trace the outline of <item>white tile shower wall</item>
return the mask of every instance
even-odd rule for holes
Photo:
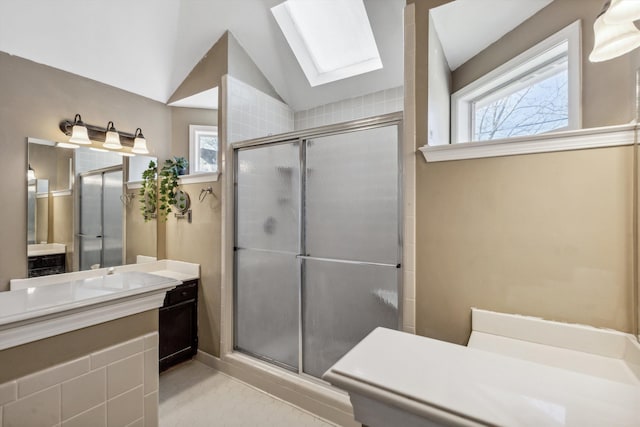
[[[294,130],[294,112],[288,105],[274,98],[231,76],[227,76],[228,93],[227,108],[227,121],[228,127],[227,142],[235,142],[287,132]]]
[[[0,427],[21,426],[123,426],[127,425],[157,426],[158,400],[158,346],[157,333],[152,333],[84,356],[0,385]]]
[[[295,130],[307,129],[332,124],[390,113],[404,110],[404,87],[398,87],[380,91],[365,95],[323,105],[307,110],[300,111],[295,113]]]
[[[112,152],[100,152],[92,150],[86,147],[81,147],[75,150],[75,171],[76,175],[83,172],[99,169],[116,165],[120,165],[124,162],[122,156]]]

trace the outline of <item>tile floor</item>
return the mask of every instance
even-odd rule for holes
[[[197,361],[189,361],[165,372],[160,376],[159,399],[159,427],[263,426],[328,427],[332,425],[314,416],[215,370]]]

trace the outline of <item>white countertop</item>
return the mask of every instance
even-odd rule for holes
[[[382,328],[377,328],[323,375],[324,379],[345,390],[357,390],[361,395],[416,412],[423,411],[422,416],[439,410],[473,422],[505,426],[640,426],[640,387],[599,377],[440,341]]]
[[[160,275],[137,271],[116,271],[111,275],[104,268],[102,273],[98,270],[57,275],[12,281],[12,291],[0,292],[0,350],[12,347],[74,330],[158,308],[162,305],[167,291],[180,284],[180,280]]]
[[[66,247],[64,244],[56,243],[43,243],[39,244],[28,244],[28,257],[34,256],[38,256],[58,254],[64,254],[66,251]]]
[[[33,287],[0,293],[0,326],[77,308],[106,302],[116,299],[161,289],[168,290],[179,284],[177,280],[151,274],[138,272],[125,272],[122,273],[69,281],[45,286]]]
[[[111,269],[115,274],[134,271],[148,273],[182,281],[198,279],[200,275],[200,265],[196,264],[172,260],[161,260],[136,264],[130,264],[108,268],[102,268],[94,270],[86,270],[61,274],[51,275],[25,279],[12,279],[10,282],[10,289],[15,290],[33,287],[47,286],[59,283],[65,283],[71,281],[106,276]]]

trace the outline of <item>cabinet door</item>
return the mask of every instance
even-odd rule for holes
[[[171,306],[159,309],[159,345],[160,371],[164,370],[176,363],[190,358],[195,352],[197,348],[195,335],[197,316],[196,309],[197,305],[195,300],[181,302],[181,303]]]

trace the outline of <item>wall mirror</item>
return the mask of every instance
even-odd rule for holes
[[[155,157],[142,156],[124,157],[115,152],[98,151],[87,147],[72,149],[59,147],[55,142],[28,137],[27,194],[27,252],[29,277],[121,265],[135,262],[140,257],[156,257],[156,220],[144,220],[140,208],[139,183],[142,179],[142,173]]]
[[[576,8],[576,3],[564,0],[524,0],[516,2],[489,0],[456,0],[430,10],[429,55],[429,128],[428,145],[494,140],[629,123],[635,116],[633,110],[634,73],[629,58],[592,64],[587,58],[593,47],[593,22],[602,9],[603,0],[584,0]],[[602,76],[615,76],[615,81]]]

